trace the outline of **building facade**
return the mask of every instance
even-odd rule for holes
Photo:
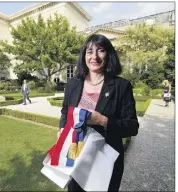
[[[9,17],[3,14],[0,14],[0,31],[1,29],[0,36],[0,40],[6,40],[11,44],[13,39],[10,33],[10,25],[11,25],[16,28],[21,22],[21,21],[27,17],[31,17],[35,20],[37,20],[39,14],[41,14],[44,20],[47,20],[49,17],[54,15],[54,13],[58,13],[66,17],[68,20],[71,26],[76,26],[77,31],[79,31],[83,30],[87,28],[90,20],[91,20],[91,16],[77,3],[71,2],[45,2],[47,3],[42,3],[32,6],[29,7],[10,16]],[[10,56],[12,60],[11,63],[12,63],[12,67],[7,71],[7,70],[0,73],[0,79],[5,79],[3,78],[10,79],[15,79],[17,78],[13,71],[13,68],[17,61],[13,60],[13,56]]]
[[[111,40],[114,41],[114,31],[119,33],[118,34],[120,35],[124,34],[124,32],[126,28],[134,26],[138,24],[142,24],[144,23],[148,25],[152,25],[154,24],[166,27],[174,27],[175,25],[175,10],[171,10],[173,11],[169,11],[156,14],[143,17],[134,19],[124,19],[112,22],[106,23],[99,25],[94,26],[84,29],[86,30],[80,31],[80,33],[84,33],[88,35],[99,32],[106,36],[110,38],[111,36]],[[105,32],[107,29],[108,33],[106,34]],[[117,35],[115,36],[118,37]]]
[[[10,16],[9,17],[3,14],[0,14],[0,30],[1,28],[0,36],[0,40],[6,40],[10,43],[12,43],[12,38],[10,32],[10,25],[16,27],[20,24],[23,19],[27,17],[31,17],[36,20],[39,14],[46,20],[55,13],[59,13],[67,17],[69,21],[71,26],[76,26],[78,33],[83,33],[88,36],[97,33],[102,34],[109,38],[114,46],[116,45],[116,40],[119,36],[124,35],[126,28],[134,26],[137,24],[141,24],[146,23],[147,25],[151,25],[155,24],[167,27],[175,27],[175,10],[170,11],[156,14],[143,17],[135,19],[124,19],[95,26],[91,27],[88,27],[91,17],[78,3],[70,2],[45,2],[29,7]],[[13,68],[16,62],[15,60],[12,60],[12,67],[8,71],[0,72],[0,80],[5,78],[10,79],[16,79],[16,76],[13,72]],[[72,78],[74,70],[73,66],[69,65],[67,69],[62,76],[58,74],[55,75],[54,78],[59,78],[64,80],[65,82],[67,78]]]

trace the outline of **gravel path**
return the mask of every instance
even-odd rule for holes
[[[139,133],[136,137],[132,137],[131,142],[129,146],[125,155],[125,168],[120,190],[121,191],[175,191],[175,131],[174,108],[174,102],[168,107],[170,108],[164,107],[164,102],[161,100],[152,100],[152,101],[144,117],[139,119],[140,125]]]

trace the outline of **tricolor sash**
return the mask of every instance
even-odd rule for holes
[[[67,122],[61,134],[56,143],[52,148],[48,150],[48,154],[43,163],[44,167],[42,168],[41,173],[42,173],[61,188],[65,188],[73,177],[81,187],[86,191],[107,191],[109,186],[110,181],[112,174],[115,161],[120,154],[116,151],[109,145],[105,142],[105,138],[92,128],[85,125],[88,118],[92,113],[82,108],[69,107],[68,112],[67,118]]]
[[[92,113],[84,109],[79,108],[69,107],[68,112],[67,118],[67,122],[57,142],[52,148],[48,150],[48,152],[51,158],[51,165],[56,165],[54,166],[60,165],[60,159],[61,153],[65,143],[65,148],[68,148],[68,153],[66,154],[67,158],[66,166],[70,166],[70,167],[74,165],[74,162],[77,157],[80,153],[83,147],[84,143],[83,144],[84,137],[86,133],[85,124],[86,126],[86,121],[90,115]],[[68,143],[66,143],[65,142],[67,137],[69,136],[69,133],[71,133],[70,136],[72,136]],[[68,147],[66,146],[67,144],[71,146]],[[72,141],[72,142],[70,141],[71,139]]]

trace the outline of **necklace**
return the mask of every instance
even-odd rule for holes
[[[92,86],[96,86],[103,82],[104,81],[104,77],[102,80],[95,84],[93,84],[87,80],[88,84],[90,84]]]

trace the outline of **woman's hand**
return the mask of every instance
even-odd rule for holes
[[[98,125],[104,126],[107,125],[108,119],[108,118],[96,111],[93,110],[91,111],[92,113],[87,121],[87,124]]]

